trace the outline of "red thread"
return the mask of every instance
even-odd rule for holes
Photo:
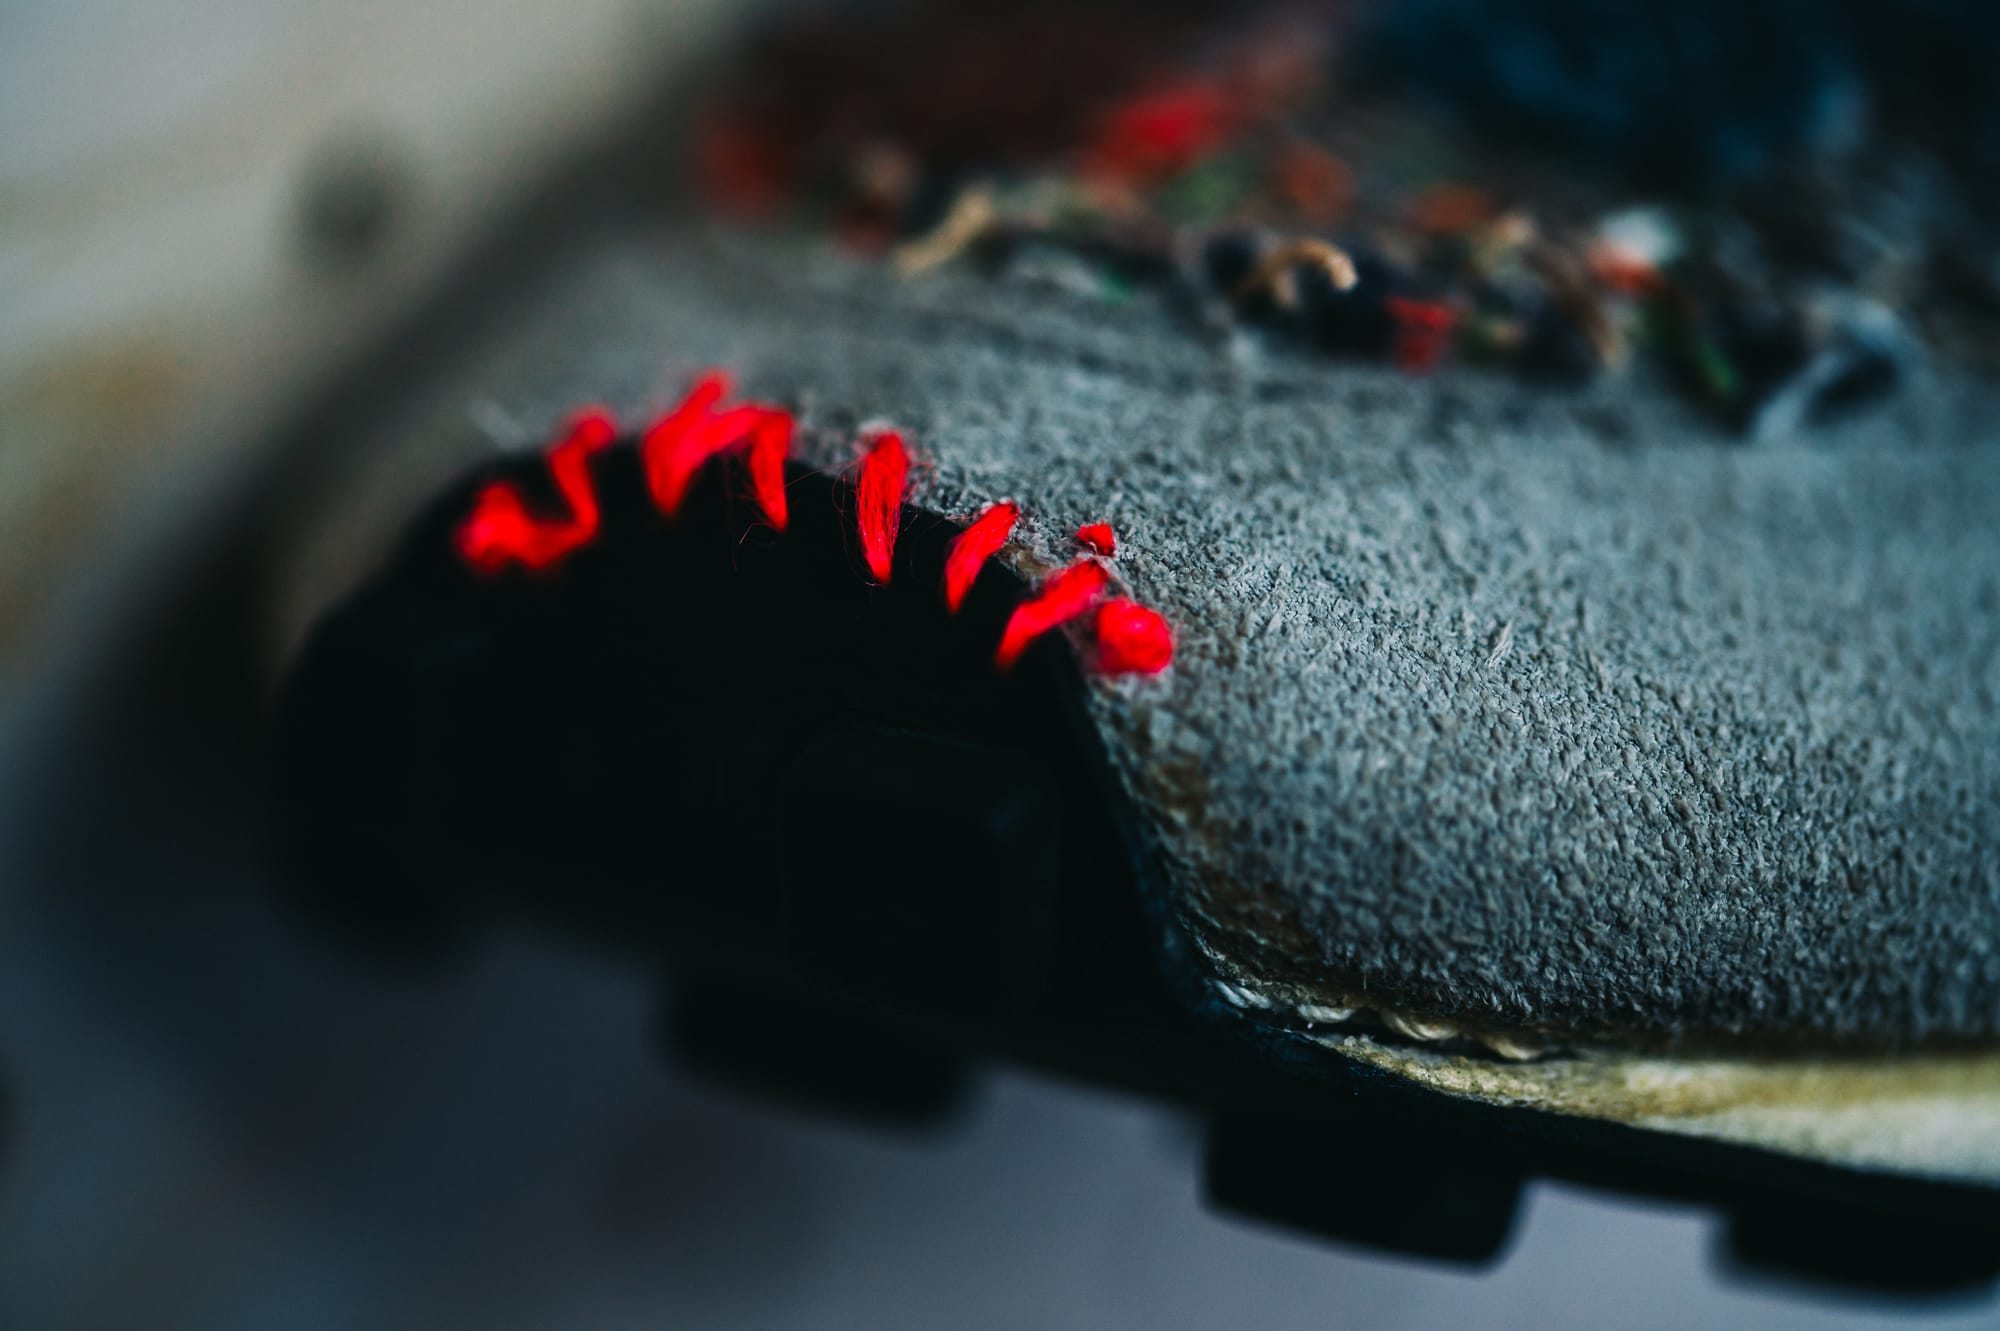
[[[690,481],[714,449],[711,411],[729,389],[729,379],[718,371],[704,374],[681,403],[649,427],[642,436],[639,447],[649,489],[656,506],[669,518],[676,513]]]
[[[790,413],[776,409],[766,409],[756,426],[748,449],[747,464],[754,497],[769,523],[780,532],[785,531],[788,521],[788,508],[785,487],[785,465],[789,454],[795,424]]]
[[[713,372],[703,376],[681,403],[646,430],[640,442],[641,462],[654,500],[665,514],[674,515],[701,466],[721,452],[744,449],[755,499],[769,521],[781,531],[789,520],[783,477],[796,422],[786,410],[754,405],[715,410],[729,389],[726,377]],[[592,455],[614,443],[618,428],[610,415],[598,407],[574,415],[564,437],[546,455],[550,478],[570,512],[561,518],[532,515],[517,485],[498,480],[483,487],[453,538],[460,555],[482,571],[495,571],[514,561],[532,569],[546,568],[596,537],[603,518],[588,465]],[[1052,575],[1012,611],[993,659],[1000,670],[1009,670],[1036,639],[1096,607],[1097,665],[1110,673],[1156,673],[1172,662],[1173,632],[1162,616],[1123,597],[1103,602],[1110,575],[1095,560],[1082,560]],[[875,436],[860,464],[855,490],[860,539],[870,572],[882,585],[889,583],[911,463],[902,435],[885,430]],[[1019,519],[1018,505],[1006,501],[987,508],[949,543],[943,588],[950,611],[959,611],[988,559],[1009,539]],[[1439,337],[1449,333],[1457,315],[1447,307],[1392,300],[1400,328]],[[1078,528],[1076,540],[1102,556],[1112,555],[1117,541],[1109,524],[1095,522]]]
[[[697,473],[712,457],[745,446],[753,494],[768,521],[781,532],[787,526],[788,510],[784,486],[784,467],[790,451],[794,422],[789,413],[778,408],[750,405],[715,411],[730,386],[727,377],[712,371],[701,378],[685,400],[646,431],[639,445],[650,491],[657,507],[670,518],[676,514]]]
[[[477,495],[471,512],[455,534],[455,544],[462,558],[484,572],[497,571],[513,560],[531,568],[544,568],[567,552],[565,546],[550,539],[549,530],[526,512],[519,495],[511,485],[496,482],[483,487]]]
[[[1016,606],[1009,619],[994,658],[996,666],[1002,670],[1010,669],[1026,649],[1043,634],[1086,612],[1101,597],[1108,582],[1108,575],[1100,565],[1086,560],[1072,565],[1046,579],[1033,595]]]
[[[1110,557],[1115,554],[1116,542],[1113,530],[1108,523],[1099,522],[1081,526],[1074,535],[1078,542],[1098,555]]]
[[[592,406],[576,413],[563,440],[552,449],[549,456],[549,468],[558,491],[571,508],[573,526],[587,539],[595,535],[600,525],[600,510],[588,470],[588,460],[591,455],[609,446],[617,437],[617,426],[609,411]]]
[[[902,436],[892,430],[879,434],[861,463],[856,490],[859,529],[863,551],[870,573],[878,583],[886,585],[891,581],[893,555],[909,473],[909,460]]]
[[[1397,324],[1392,353],[1398,367],[1410,373],[1424,373],[1434,368],[1442,356],[1457,321],[1457,312],[1448,305],[1389,295],[1384,303]]]
[[[944,586],[948,609],[954,614],[960,609],[986,562],[1008,539],[1018,519],[1019,509],[1014,503],[1002,502],[989,507],[950,543],[945,561]]]
[[[784,485],[784,464],[789,452],[793,426],[791,415],[781,409],[747,404],[714,414],[694,423],[669,454],[663,478],[668,499],[677,507],[695,474],[710,458],[739,449],[747,452],[754,497],[772,525],[782,532],[788,517]]]
[[[1126,598],[1115,598],[1102,604],[1096,614],[1097,664],[1107,673],[1159,673],[1172,661],[1173,639],[1170,627],[1161,615]]]
[[[482,571],[496,571],[513,561],[532,569],[547,568],[596,536],[602,517],[589,473],[588,457],[612,443],[617,425],[603,409],[591,408],[576,413],[563,439],[550,450],[547,463],[557,489],[571,511],[567,518],[543,519],[530,514],[518,489],[508,482],[494,482],[480,489],[471,512],[454,535],[460,555]]]

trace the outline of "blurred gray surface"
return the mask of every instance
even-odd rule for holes
[[[162,522],[162,510],[186,510],[253,462],[257,429],[430,292],[457,256],[506,217],[528,186],[709,46],[725,7],[710,0],[193,0],[162,6],[134,0],[16,0],[0,6],[0,522],[11,538],[0,558],[0,711],[51,635],[81,613],[79,583]],[[300,231],[307,198],[338,164],[360,157],[382,162],[395,205],[366,247],[331,263]]]

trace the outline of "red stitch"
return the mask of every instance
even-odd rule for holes
[[[1099,564],[1086,560],[1072,565],[1046,579],[1036,592],[1016,606],[1009,619],[994,658],[996,666],[1003,671],[1011,668],[1026,649],[1041,635],[1086,612],[1103,595],[1109,577]]]
[[[460,555],[482,571],[496,571],[513,561],[535,570],[548,567],[596,537],[602,517],[588,471],[588,457],[610,444],[617,434],[614,420],[601,408],[589,408],[575,414],[563,439],[550,450],[547,463],[556,486],[570,510],[569,518],[539,519],[529,513],[518,489],[507,482],[494,482],[480,489],[470,513],[454,535]]]
[[[587,540],[598,532],[601,519],[600,510],[588,470],[588,460],[591,455],[609,446],[618,435],[616,421],[606,409],[590,406],[575,413],[564,439],[552,449],[549,458],[550,472],[558,490],[571,509],[574,525]]]
[[[706,461],[726,453],[744,450],[748,455],[754,497],[774,526],[783,531],[787,516],[783,484],[783,465],[789,450],[792,428],[791,415],[784,410],[752,404],[734,407],[695,422],[671,452],[664,478],[672,505],[666,508],[670,515],[685,497],[685,490]]]
[[[1001,502],[991,506],[951,541],[946,555],[944,578],[945,595],[949,611],[955,614],[960,609],[986,562],[1008,539],[1018,519],[1020,509],[1011,502]]]
[[[644,431],[639,442],[639,451],[649,490],[657,506],[670,517],[677,508],[681,491],[693,469],[685,466],[680,456],[685,440],[730,390],[729,377],[718,371],[710,371],[703,374],[683,400]],[[680,488],[675,488],[674,477],[680,473]]]
[[[477,495],[471,512],[455,533],[455,544],[462,557],[481,571],[496,572],[512,560],[535,569],[546,567],[566,553],[566,547],[550,538],[550,529],[529,515],[513,486],[497,482],[483,487]]]
[[[785,487],[785,466],[790,450],[795,425],[790,413],[775,409],[767,409],[755,428],[747,453],[747,464],[754,496],[769,523],[780,532],[785,531],[788,521],[788,508]]]
[[[1173,652],[1173,640],[1170,627],[1161,615],[1126,598],[1116,598],[1105,602],[1098,608],[1095,623],[1098,650],[1096,663],[1107,673],[1158,673],[1171,663]]]
[[[893,431],[880,432],[862,461],[856,485],[857,519],[865,558],[875,582],[885,585],[891,581],[894,551],[909,471],[909,457],[901,435]]]
[[[645,431],[639,446],[650,493],[658,509],[669,518],[676,515],[690,482],[710,457],[748,434],[757,422],[760,408],[738,408],[716,414],[713,409],[729,389],[726,377],[712,373],[702,377],[684,401]]]
[[[1074,535],[1078,542],[1098,555],[1110,557],[1115,554],[1116,542],[1113,530],[1108,523],[1099,522],[1081,526]]]
[[[713,456],[740,447],[745,448],[754,497],[769,522],[782,532],[788,523],[788,510],[784,486],[784,472],[795,425],[789,412],[756,404],[715,411],[729,389],[729,379],[717,371],[704,374],[685,400],[646,431],[639,445],[650,491],[658,508],[669,517],[676,514],[694,477]]]

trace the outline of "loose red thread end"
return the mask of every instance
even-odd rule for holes
[[[945,561],[944,586],[948,610],[955,614],[961,607],[987,560],[1002,547],[1011,534],[1019,516],[1018,505],[1002,501],[989,507],[950,543]]]
[[[1411,373],[1425,373],[1435,368],[1447,347],[1458,318],[1457,311],[1448,305],[1389,295],[1385,304],[1396,325],[1392,354],[1398,368]]]
[[[1075,533],[1076,541],[1094,553],[1106,557],[1113,557],[1116,549],[1116,540],[1112,527],[1107,523],[1101,522],[1083,525]]]
[[[900,524],[901,509],[908,482],[909,457],[901,435],[887,430],[878,435],[862,461],[856,487],[857,518],[864,556],[871,574],[877,583],[887,585],[891,579],[894,549]]]
[[[1009,619],[994,657],[995,665],[1003,671],[1010,669],[1033,642],[1043,634],[1085,613],[1102,596],[1109,579],[1104,569],[1094,562],[1084,561],[1072,565],[1049,577],[1034,594],[1016,606]]]
[[[1157,674],[1172,662],[1173,638],[1171,629],[1163,616],[1126,598],[1115,598],[1102,604],[1096,613],[1097,664],[1101,670],[1111,674],[1132,673]]]

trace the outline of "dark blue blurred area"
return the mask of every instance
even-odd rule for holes
[[[1398,91],[1415,95],[1477,128],[1658,173],[1700,181],[1734,181],[1794,154],[1839,152],[1878,127],[1910,135],[1970,166],[2000,159],[2000,6],[1973,0],[1719,0],[1400,0],[1371,8],[1363,26],[1363,67]]]

